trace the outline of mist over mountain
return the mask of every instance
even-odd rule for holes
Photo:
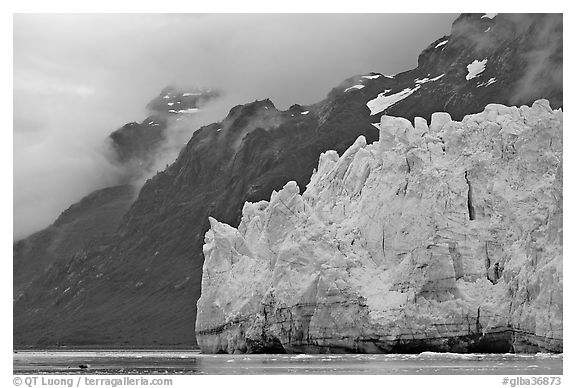
[[[147,114],[145,107],[151,98],[169,84],[187,90],[198,86],[223,91],[222,99],[190,124],[194,129],[225,117],[232,106],[257,99],[272,98],[278,106],[286,108],[295,102],[310,103],[320,100],[332,86],[347,76],[371,67],[396,72],[415,65],[415,56],[428,42],[428,37],[445,34],[454,15],[438,14],[391,15],[383,14],[340,15],[336,14],[84,14],[15,14],[14,20],[14,239],[22,238],[48,225],[67,207],[92,191],[121,182],[125,172],[109,162],[106,137],[125,123],[143,120]],[[412,27],[404,33],[401,44],[393,36],[407,25]],[[372,49],[376,38],[385,51]],[[394,52],[393,56],[383,55],[383,51]]]

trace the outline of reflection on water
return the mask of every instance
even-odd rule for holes
[[[18,351],[14,353],[14,374],[34,374],[55,373],[76,374],[80,373],[95,374],[498,374],[515,375],[538,374],[543,375],[562,374],[562,355],[542,354],[529,355],[509,354],[481,354],[423,353],[415,355],[403,354],[321,354],[315,355],[297,354],[219,355],[201,354],[197,351],[105,350],[51,350],[49,351]],[[89,369],[78,368],[82,364],[89,364]]]

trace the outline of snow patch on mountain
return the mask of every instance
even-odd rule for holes
[[[446,40],[441,42],[436,45],[435,48],[438,48],[446,44],[447,44],[448,40],[448,39]]]
[[[476,86],[477,87],[486,87],[496,82],[497,81],[496,78],[492,77],[487,81],[481,83]]]
[[[382,75],[378,74],[375,74],[377,75],[366,75],[362,76],[362,78],[371,79],[376,79],[380,77]]]
[[[187,108],[189,109],[176,110],[172,109],[168,111],[169,113],[186,114],[195,113],[199,111],[199,109],[197,108]]]
[[[354,89],[361,89],[365,87],[365,85],[357,84],[359,85],[356,85],[349,87],[344,90],[344,92],[347,92]]]
[[[482,61],[475,60],[471,63],[467,65],[468,74],[466,76],[466,80],[468,80],[472,79],[476,77],[484,71],[487,62],[487,59],[481,60]]]
[[[436,81],[442,78],[446,74],[442,74],[432,78],[424,77],[426,78],[418,78],[414,80],[416,86],[413,88],[406,88],[399,92],[388,96],[386,94],[392,90],[386,90],[378,95],[375,99],[368,101],[366,105],[370,110],[372,115],[382,112],[393,105],[409,96],[420,88],[424,84],[430,82]]]
[[[372,115],[385,111],[386,109],[409,96],[420,88],[420,84],[413,88],[406,88],[399,92],[388,96],[384,95],[391,90],[386,90],[378,95],[375,99],[368,101],[366,105],[370,110]]]
[[[445,74],[442,74],[438,76],[430,79],[431,78],[426,77],[421,79],[415,79],[415,83],[418,84],[424,84],[424,83],[436,81],[442,78]]]

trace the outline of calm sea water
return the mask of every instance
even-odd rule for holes
[[[517,375],[551,375],[563,373],[563,356],[548,354],[522,355],[516,354],[479,354],[423,353],[415,355],[399,354],[337,354],[311,355],[303,354],[213,355],[201,354],[197,351],[105,350],[52,350],[48,351],[18,351],[14,353],[14,374],[76,374],[80,373],[95,374],[494,374]],[[89,369],[80,369],[79,364],[89,364]]]

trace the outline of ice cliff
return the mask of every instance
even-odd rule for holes
[[[481,113],[465,116],[461,122],[452,121],[447,113],[433,113],[430,124],[417,116],[413,126],[407,119],[381,116],[379,141],[368,146],[363,135],[340,157],[335,151],[324,152],[303,195],[294,181],[272,195],[269,202],[246,203],[238,230],[210,218],[211,227],[205,237],[202,288],[196,324],[196,336],[202,352],[414,352],[427,351],[474,352],[507,352],[562,351],[562,110],[552,110],[547,100],[537,100],[532,106],[510,107],[490,103]]]

